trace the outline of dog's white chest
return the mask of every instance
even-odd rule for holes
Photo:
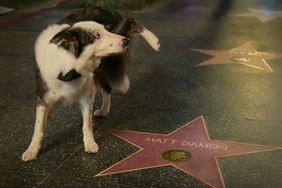
[[[49,93],[48,97],[49,95],[50,100],[61,100],[69,104],[74,103],[72,102],[77,102],[83,95],[87,95],[90,91],[94,89],[94,86],[93,79],[84,77],[82,77],[78,79],[70,82],[66,82],[58,81],[58,83],[52,87],[50,87]]]

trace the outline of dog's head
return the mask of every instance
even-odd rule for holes
[[[80,58],[82,56],[87,56],[87,60],[90,56],[102,57],[113,54],[121,53],[125,50],[129,43],[129,39],[119,35],[111,33],[106,30],[103,25],[97,23],[92,21],[85,21],[83,22],[76,22],[73,26],[65,28],[54,36],[50,41],[50,42],[55,44],[73,54],[76,58]]]
[[[60,20],[59,24],[66,23],[71,25],[82,21],[89,20],[97,22],[104,25],[106,29],[110,32],[121,35],[127,37],[131,37],[135,32],[135,34],[139,34],[148,42],[151,47],[157,51],[159,51],[160,46],[159,39],[142,24],[134,18],[130,17],[125,18],[119,13],[113,10],[108,9],[100,7],[92,7],[88,8],[85,8],[79,9],[75,11],[66,17],[61,21]]]

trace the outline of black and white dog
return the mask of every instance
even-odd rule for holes
[[[150,31],[146,28],[142,24],[131,17],[126,18],[119,13],[115,11],[99,7],[92,8],[85,8],[76,10],[61,21],[60,24],[66,23],[71,25],[77,22],[84,21],[94,21],[104,25],[107,30],[113,33],[121,35],[125,37],[129,38],[133,37],[136,33],[141,35],[150,45],[154,50],[159,51],[160,46],[159,39]],[[125,65],[127,53],[121,53],[123,54],[113,55],[102,58],[98,68],[95,71],[94,75],[94,79],[96,83],[101,89],[103,98],[103,102],[102,107],[94,112],[94,116],[102,117],[106,116],[110,110],[111,96],[110,96],[112,89],[125,93],[129,88],[129,80],[126,74],[125,69]],[[128,47],[126,51],[128,51]]]
[[[97,66],[96,62],[100,62],[101,58],[112,54],[116,54],[124,52],[130,41],[125,37],[111,33],[105,29],[103,25],[92,21],[86,21],[76,23],[71,25],[67,24],[59,24],[51,25],[40,34],[35,44],[36,68],[37,90],[38,102],[36,110],[36,119],[33,137],[28,149],[22,155],[22,160],[26,162],[37,158],[43,136],[44,125],[50,109],[56,102],[61,101],[65,103],[70,103],[79,101],[83,116],[83,138],[85,150],[87,152],[93,153],[98,151],[98,146],[94,140],[92,128],[92,111],[95,92],[95,86],[93,78],[93,73]]]

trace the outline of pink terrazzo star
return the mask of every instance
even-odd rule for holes
[[[225,157],[234,155],[238,155],[282,149],[281,147],[269,146],[219,140],[213,140],[209,138],[208,131],[202,116],[168,134],[161,134],[142,132],[138,132],[117,130],[113,131],[114,135],[139,148],[139,150],[117,163],[98,174],[97,176],[102,176],[144,169],[153,168],[164,166],[173,166],[178,169],[213,187],[222,188],[225,186],[217,160],[218,157]],[[172,156],[172,162],[164,158],[164,154],[169,151],[178,151],[178,155]],[[191,154],[191,156],[185,160],[185,154]]]
[[[197,49],[193,49],[191,50],[212,56],[214,57],[198,64],[195,66],[203,66],[219,64],[227,64],[238,63],[257,69],[269,72],[273,72],[272,68],[270,67],[266,61],[270,59],[275,58],[281,57],[281,55],[271,53],[263,52],[259,52],[255,49],[251,43],[246,44],[228,51],[222,50],[217,50]]]

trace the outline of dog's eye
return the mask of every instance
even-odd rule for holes
[[[95,36],[96,41],[97,40],[101,38],[100,33],[98,31]]]

